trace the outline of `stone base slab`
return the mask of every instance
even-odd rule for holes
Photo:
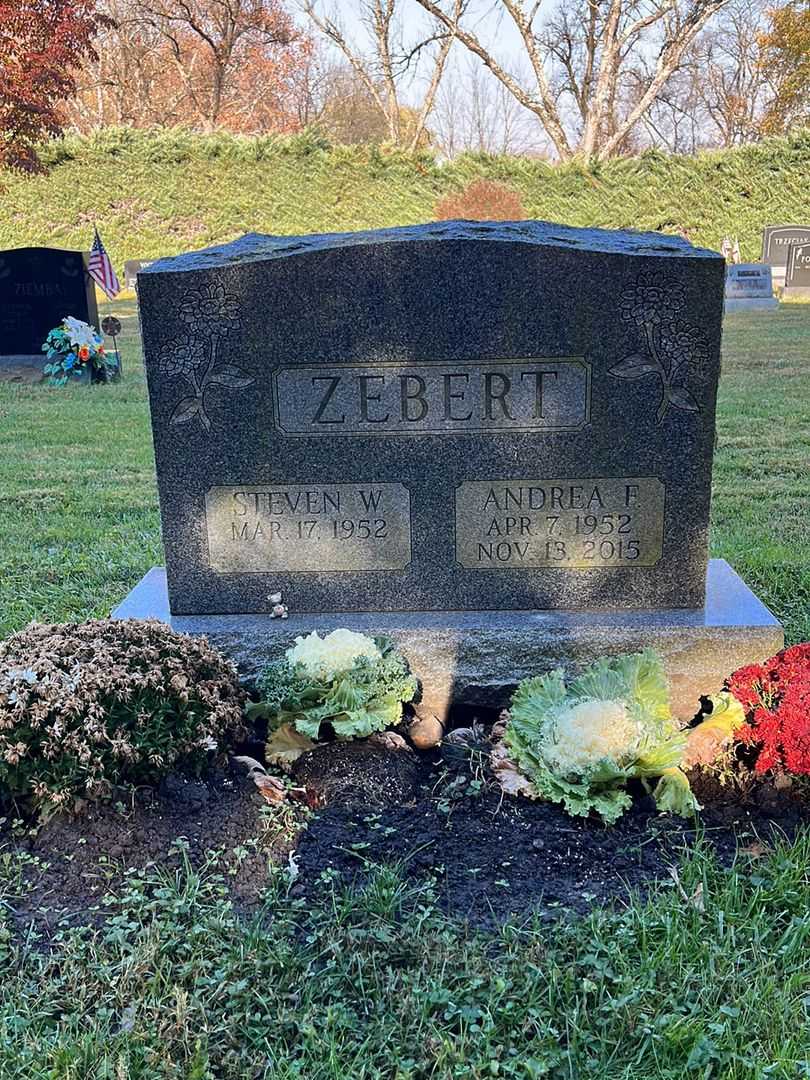
[[[775,298],[759,297],[761,298],[726,298],[724,302],[724,313],[765,310],[777,310],[779,306],[779,301]]]
[[[724,560],[709,561],[706,603],[703,609],[581,612],[561,611],[511,611],[367,613],[291,613],[287,621],[263,615],[170,615],[164,569],[153,567],[113,613],[112,618],[156,618],[187,634],[202,634],[236,662],[249,685],[268,661],[280,658],[295,636],[317,630],[322,633],[343,627],[370,634],[385,634],[393,638],[424,685],[421,712],[444,716],[451,704],[505,707],[518,680],[561,666],[573,671],[601,657],[653,647],[663,656],[672,689],[673,710],[685,721],[698,711],[700,695],[717,691],[727,675],[744,664],[761,661],[783,648],[784,634],[780,623]]]

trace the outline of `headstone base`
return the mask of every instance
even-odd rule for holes
[[[724,302],[724,313],[763,310],[776,310],[779,306],[779,301],[775,298],[726,298]]]
[[[783,289],[782,296],[783,300],[788,301],[796,299],[806,299],[810,298],[810,287],[804,286],[787,286]]]
[[[0,355],[0,382],[22,383],[31,385],[41,382],[45,377],[43,373],[43,367],[46,362],[42,353],[35,355],[26,354],[22,355]]]
[[[518,611],[291,614],[287,621],[263,615],[170,615],[164,569],[153,567],[113,613],[112,618],[156,618],[183,633],[202,634],[236,662],[249,685],[268,661],[280,658],[296,636],[316,630],[322,633],[341,627],[393,638],[425,685],[420,711],[444,715],[451,704],[505,707],[518,680],[561,666],[574,671],[599,657],[653,647],[663,656],[672,688],[673,709],[681,719],[689,719],[698,711],[700,695],[718,691],[724,678],[741,665],[764,660],[784,646],[783,627],[724,560],[711,560],[708,571],[706,604],[703,609],[592,612]]]

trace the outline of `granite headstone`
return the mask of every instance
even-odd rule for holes
[[[217,250],[157,262],[139,274],[140,304],[172,610],[178,613],[268,611],[267,592],[283,589],[293,610],[332,611],[637,607],[698,607],[703,603],[724,265],[719,256],[672,237],[585,231],[527,223],[519,225],[439,225],[336,237],[286,238],[250,236]]]
[[[126,260],[124,264],[124,286],[128,289],[136,289],[137,274],[143,269],[151,265],[152,260]]]
[[[810,297],[810,241],[802,244],[791,245],[789,250],[788,263],[786,273],[784,295],[786,299],[797,297]]]
[[[147,577],[115,615],[154,613],[185,629],[204,631],[253,669],[295,632],[334,624],[391,633],[428,671],[434,710],[460,695],[496,702],[520,664],[507,653],[576,662],[584,653],[650,643],[667,628],[704,648],[719,600],[718,568],[710,576],[711,604],[706,603],[709,504],[725,265],[720,256],[672,236],[577,229],[543,223],[443,223],[374,232],[300,237],[247,236],[226,246],[151,264],[137,279],[155,448],[168,585],[160,575]],[[722,643],[740,662],[754,657],[735,630]],[[270,623],[271,595],[281,592],[291,621]],[[679,646],[679,660],[694,674],[701,666],[691,646]],[[760,604],[769,642],[775,645],[779,626]]]
[[[725,311],[773,310],[778,308],[778,302],[773,294],[772,273],[770,265],[762,263],[744,263],[728,266],[726,275],[725,298]]]
[[[51,248],[32,247],[0,251],[0,351],[8,364],[26,359],[43,364],[42,345],[48,333],[68,315],[98,326],[98,314],[93,283],[86,271],[86,258],[82,252]]]
[[[772,268],[774,284],[780,287],[784,286],[790,245],[810,243],[810,225],[773,225],[765,227],[763,231],[762,262],[769,264]]]

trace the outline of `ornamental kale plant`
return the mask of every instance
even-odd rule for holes
[[[249,709],[250,714],[266,716],[270,721],[272,735],[268,745],[268,759],[272,761],[284,746],[285,762],[291,760],[288,752],[294,744],[300,754],[322,735],[323,725],[330,725],[338,739],[362,738],[396,725],[402,718],[402,705],[414,699],[417,691],[417,680],[410,674],[407,663],[387,638],[374,638],[340,628],[321,639],[317,632],[296,639],[295,645],[288,650],[283,661],[266,667],[257,683],[262,701]],[[292,737],[293,730],[300,738]]]
[[[0,644],[0,799],[27,798],[45,811],[66,808],[107,795],[115,785],[153,783],[177,767],[198,772],[225,743],[244,736],[243,699],[235,667],[203,639],[176,633],[159,622],[98,620],[79,624],[31,626]]]
[[[659,809],[687,816],[699,808],[680,765],[687,738],[670,712],[667,682],[660,657],[650,649],[642,653],[601,660],[567,683],[562,669],[522,681],[514,694],[508,719],[494,734],[497,740],[492,757],[494,770],[506,791],[562,803],[568,813],[585,817],[593,810],[609,823],[615,821],[632,803],[626,788],[629,779],[640,779],[646,785],[657,779],[653,792]]]
[[[727,688],[741,704],[745,712],[745,722],[733,734],[743,748],[747,748],[754,754],[754,770],[760,774],[772,771],[778,774],[810,775],[810,642],[783,650],[762,664],[753,664],[737,670],[726,683]]]

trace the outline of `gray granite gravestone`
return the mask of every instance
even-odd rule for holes
[[[720,256],[670,236],[575,229],[541,223],[444,223],[376,232],[303,237],[248,236],[224,247],[156,262],[138,276],[139,305],[150,397],[167,573],[153,572],[115,613],[168,617],[179,629],[201,630],[238,657],[248,674],[305,630],[343,625],[393,634],[410,655],[437,711],[455,697],[497,703],[528,664],[577,663],[595,653],[659,642],[688,684],[677,693],[694,696],[697,676],[715,660],[723,671],[778,648],[779,625],[731,572],[715,565],[707,580],[708,521],[725,263]],[[292,614],[288,622],[270,621],[271,596],[280,591]]]
[[[68,315],[98,326],[98,314],[93,283],[86,271],[86,256],[81,252],[50,248],[30,248],[0,250],[0,367],[42,366],[44,362],[41,347],[48,333]]]
[[[810,241],[802,244],[791,245],[789,251],[785,282],[784,295],[785,299],[810,296]]]
[[[136,286],[137,275],[141,270],[150,266],[153,260],[148,261],[144,260],[126,260],[124,264],[124,286],[128,289],[134,289]]]
[[[762,263],[746,263],[728,266],[726,275],[725,298],[725,312],[778,309],[778,302],[773,294],[772,275],[771,267]]]
[[[769,264],[772,268],[774,285],[781,287],[785,284],[789,247],[796,244],[810,243],[810,225],[775,225],[765,227],[763,234],[762,262]]]

